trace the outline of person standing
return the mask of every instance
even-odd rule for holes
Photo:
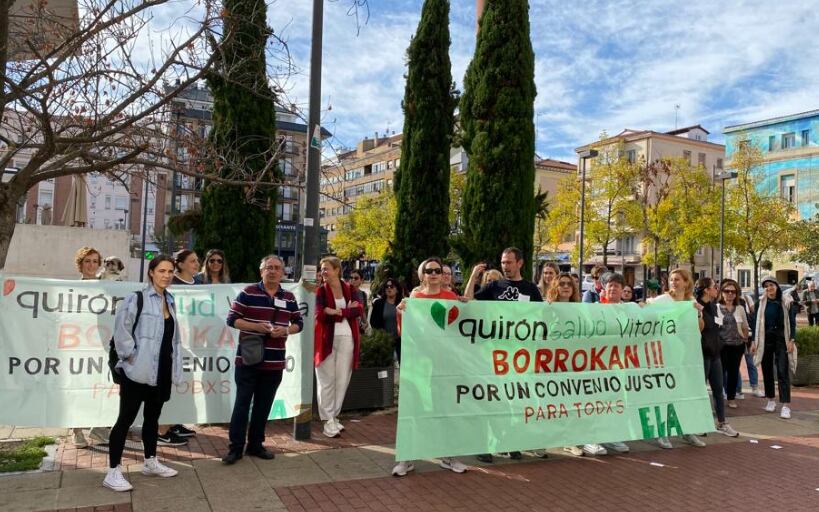
[[[243,457],[243,452],[251,456],[267,460],[273,459],[275,455],[263,446],[265,426],[286,364],[286,338],[303,330],[303,320],[294,294],[282,288],[281,283],[284,273],[284,264],[281,258],[275,255],[268,255],[261,260],[260,267],[261,281],[244,288],[233,302],[226,321],[227,325],[239,330],[239,343],[235,360],[236,397],[229,427],[229,451],[221,460],[226,464],[232,464]],[[261,361],[255,364],[246,364],[243,359],[243,341],[260,335],[264,338]]]
[[[177,285],[197,285],[202,284],[202,277],[199,273],[199,258],[193,250],[185,249],[178,252],[175,259],[176,270],[174,276],[172,284]]]
[[[363,306],[353,288],[341,279],[341,261],[335,257],[325,257],[320,262],[320,271],[324,284],[316,290],[314,360],[317,383],[317,396],[320,419],[324,421],[323,434],[331,438],[338,437],[345,428],[338,419],[353,370],[358,366],[360,347],[360,333],[358,320],[363,314]]]
[[[177,475],[177,471],[160,463],[156,457],[158,422],[164,404],[171,398],[171,385],[182,380],[182,364],[180,336],[173,297],[167,290],[173,278],[174,262],[171,258],[159,255],[149,263],[148,274],[149,285],[141,291],[143,306],[137,321],[138,297],[136,293],[129,294],[116,311],[114,334],[114,343],[119,360],[116,367],[121,373],[119,412],[116,422],[111,431],[109,450],[109,469],[103,482],[104,486],[115,491],[130,491],[133,487],[123,476],[120,464],[128,430],[133,423],[141,406],[143,410],[142,438],[144,453],[144,462],[142,473],[149,476],[172,477]]]
[[[225,254],[222,250],[216,249],[211,249],[206,253],[205,260],[200,272],[194,277],[194,281],[198,278],[203,284],[220,284],[231,283],[229,270]]]
[[[403,298],[403,294],[398,281],[392,278],[387,278],[383,283],[377,298],[373,302],[370,320],[370,324],[373,329],[382,330],[391,335],[395,341],[395,350],[398,362],[400,363],[401,354],[400,337],[398,332],[397,311],[397,307]]]
[[[359,318],[359,323],[360,334],[364,334],[369,326],[368,320],[369,312],[368,294],[361,287],[363,283],[363,273],[359,270],[352,270],[349,275],[348,283],[357,297],[357,301],[363,306],[363,313]]]
[[[737,408],[736,399],[740,367],[746,348],[746,343],[749,336],[749,325],[745,310],[739,303],[739,287],[737,282],[731,279],[722,279],[720,291],[721,297],[717,306],[717,323],[721,326],[720,334],[723,344],[721,359],[726,380],[725,387],[727,404],[728,408]]]
[[[546,297],[547,294],[551,287],[551,283],[560,273],[559,267],[554,262],[548,262],[543,265],[538,283],[538,287],[542,297]]]
[[[802,292],[802,301],[806,309],[809,323],[810,326],[819,325],[819,293],[816,292],[816,287],[814,280],[808,281],[807,289]]]
[[[776,280],[769,276],[762,279],[762,285],[765,291],[757,307],[755,339],[750,351],[754,354],[754,364],[761,364],[764,382],[765,394],[768,400],[764,410],[768,412],[776,412],[774,380],[774,366],[776,366],[776,377],[779,389],[779,399],[782,405],[780,417],[784,419],[791,419],[790,402],[791,395],[790,385],[789,354],[794,351],[796,325],[794,320],[789,314],[789,306]]]

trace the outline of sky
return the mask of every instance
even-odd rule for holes
[[[819,11],[814,0],[774,3],[758,0],[690,0],[686,1],[634,0],[585,0],[580,2],[530,0],[530,33],[536,60],[535,79],[538,93],[535,101],[536,151],[542,157],[575,162],[574,149],[598,138],[603,131],[613,135],[627,128],[667,131],[679,127],[700,124],[711,132],[709,141],[721,143],[723,127],[819,108],[819,47],[815,33],[819,23]],[[401,105],[406,67],[405,52],[420,17],[422,0],[370,0],[358,8],[358,19],[350,11],[356,0],[326,0],[324,4],[324,36],[322,87],[322,125],[333,133],[333,146],[354,147],[362,137],[401,131],[403,124]],[[270,25],[288,47],[296,72],[279,82],[288,100],[306,112],[309,92],[309,65],[312,0],[276,0],[267,8]],[[452,0],[450,16],[452,75],[459,90],[475,45],[475,0]]]

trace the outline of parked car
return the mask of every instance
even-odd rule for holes
[[[581,283],[581,293],[590,290],[594,289],[594,280],[590,274],[586,274],[584,277],[583,281]]]

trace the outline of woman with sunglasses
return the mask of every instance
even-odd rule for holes
[[[204,284],[222,284],[231,283],[228,266],[224,252],[219,249],[211,249],[206,254],[205,260],[200,273],[197,274]]]
[[[397,319],[398,315],[397,308],[403,298],[403,294],[398,281],[392,278],[387,278],[382,285],[377,297],[372,304],[372,310],[370,320],[370,324],[372,328],[382,330],[390,334],[395,340],[395,351],[400,365],[400,337],[398,334]]]
[[[749,324],[745,310],[739,303],[739,286],[737,282],[731,279],[723,279],[720,289],[720,298],[718,304],[718,322],[720,326],[720,336],[723,342],[723,348],[721,354],[722,365],[726,374],[725,390],[727,397],[727,407],[732,408],[737,408],[736,397],[741,362],[744,356],[746,344],[749,336]]]

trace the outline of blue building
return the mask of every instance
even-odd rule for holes
[[[812,111],[731,126],[724,128],[726,159],[730,161],[740,141],[747,140],[761,149],[764,161],[759,170],[760,181],[759,188],[760,192],[777,195],[789,202],[797,209],[799,219],[811,219],[816,214],[819,201],[819,110]],[[799,265],[784,261],[777,261],[776,255],[771,255],[775,265],[774,269],[778,280],[791,282],[795,280],[797,272],[807,270]],[[739,269],[740,284],[744,287],[750,284],[744,280],[746,273]]]

